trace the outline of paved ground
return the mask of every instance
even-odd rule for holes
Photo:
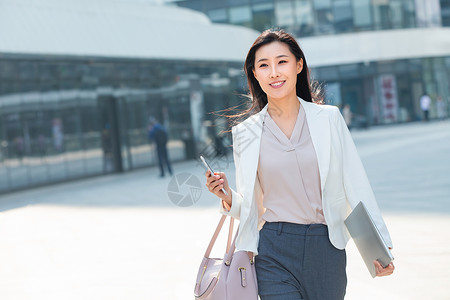
[[[203,169],[196,161],[175,164],[176,176],[185,173],[201,180],[201,190],[181,186],[180,195],[199,195],[199,201],[189,207],[176,206],[168,198],[168,188],[172,191],[171,178],[159,179],[157,169],[148,169],[126,174],[89,179],[0,196],[0,299],[12,300],[129,299],[192,299],[196,270],[219,216],[217,199],[207,191],[203,183]],[[394,241],[396,272],[392,277],[371,279],[352,242],[348,248],[348,286],[346,300],[363,299],[450,299],[450,174],[450,121],[426,124],[418,123],[375,128],[368,131],[354,131],[353,135]],[[233,183],[234,177],[233,163],[222,159],[215,164],[225,171]],[[216,256],[222,256],[224,247],[222,241],[214,250]]]

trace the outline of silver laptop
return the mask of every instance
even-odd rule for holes
[[[389,249],[372,219],[365,206],[362,202],[358,204],[344,222],[358,249],[372,277],[376,277],[376,270],[373,261],[377,259],[384,268],[394,259]]]

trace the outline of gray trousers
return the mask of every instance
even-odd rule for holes
[[[255,265],[257,277],[259,295],[261,300],[340,300],[344,299],[347,282],[346,271],[346,255],[345,250],[339,250],[332,245],[329,240],[327,226],[322,224],[305,225],[282,222],[266,222],[260,231],[258,254],[255,258]]]

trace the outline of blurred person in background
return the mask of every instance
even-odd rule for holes
[[[109,172],[113,170],[113,155],[112,148],[111,127],[109,123],[106,123],[101,133],[101,137],[103,154],[103,172]]]
[[[444,120],[446,117],[446,105],[442,97],[438,95],[436,103],[437,115],[439,119],[440,120]]]
[[[158,157],[160,172],[159,178],[165,177],[164,165],[166,165],[169,172],[172,177],[172,173],[173,175],[172,169],[168,155],[167,147],[168,135],[166,130],[163,125],[162,125],[153,117],[149,117],[149,125],[148,138],[150,142],[154,141],[156,145]]]
[[[22,159],[24,155],[24,140],[22,136],[17,136],[14,140],[15,149],[16,155],[19,159]]]
[[[63,150],[64,144],[63,146],[64,141],[63,124],[61,119],[59,118],[54,118],[52,121],[52,131],[54,148],[58,153],[63,151]]]
[[[349,104],[346,104],[343,109],[342,113],[346,124],[349,130],[351,130],[352,118],[352,112]]]
[[[420,97],[420,106],[423,113],[423,117],[425,122],[428,122],[429,120],[429,111],[431,103],[431,99],[426,93]]]
[[[254,254],[259,296],[261,300],[344,300],[347,282],[345,246],[350,238],[343,223],[348,214],[348,204],[353,208],[361,201],[366,205],[387,245],[392,248],[390,236],[382,217],[366,174],[347,126],[338,108],[330,105],[324,105],[322,94],[316,83],[310,81],[308,67],[303,53],[293,36],[283,31],[266,30],[260,35],[249,50],[245,63],[245,69],[250,93],[251,105],[245,112],[229,117],[248,118],[232,127],[234,161],[236,169],[236,191],[230,188],[224,172],[206,173],[206,185],[211,192],[221,199],[221,212],[240,220],[236,241],[236,250],[249,251],[250,258]],[[374,260],[377,277],[393,274],[394,266],[391,262],[385,269]]]

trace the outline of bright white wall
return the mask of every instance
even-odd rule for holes
[[[233,25],[212,24],[204,14],[175,6],[152,4],[144,0],[0,0],[0,53],[48,54],[171,59],[183,59],[209,61],[232,61],[243,62],[249,48],[259,33],[250,29]],[[450,28],[439,27],[365,32],[305,38],[299,40],[310,66],[314,67],[374,61],[423,57],[450,56]]]
[[[379,31],[365,32],[326,36],[299,39],[298,41],[304,52],[309,66],[314,67],[345,64],[399,59],[427,57],[450,56],[450,28],[425,28]]]
[[[0,0],[0,53],[50,54],[148,58],[229,61],[243,61],[250,46],[258,35],[256,31],[246,28],[229,25],[212,24],[204,14],[175,6],[166,6],[134,0]]]

